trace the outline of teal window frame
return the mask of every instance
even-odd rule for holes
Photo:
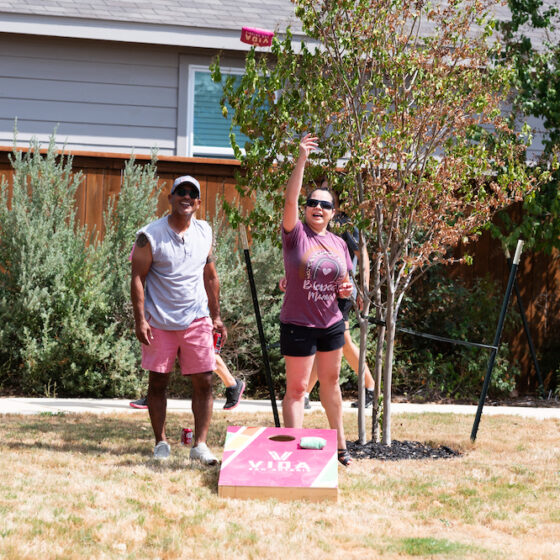
[[[233,150],[230,145],[229,140],[231,117],[224,118],[219,103],[221,95],[221,85],[212,83],[220,95],[216,97],[215,114],[208,116],[209,105],[197,99],[197,75],[204,74],[210,79],[210,71],[207,66],[197,65],[189,65],[189,76],[188,80],[189,86],[188,102],[187,134],[188,154],[193,157],[205,157],[209,156],[233,158]],[[204,119],[208,119],[211,125],[214,117],[217,126],[214,132],[209,135],[208,141],[204,142],[202,129],[204,124]],[[243,75],[243,69],[230,67],[221,69],[225,80],[228,75]],[[220,132],[223,128],[223,140],[218,142],[213,145],[212,141]],[[238,140],[243,145],[245,138],[239,131],[234,130]],[[205,111],[201,116],[201,109]],[[198,86],[202,85],[199,80]]]

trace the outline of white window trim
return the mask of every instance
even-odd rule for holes
[[[197,156],[205,155],[214,156],[227,156],[232,157],[234,153],[232,148],[223,148],[207,146],[198,146],[194,145],[194,103],[195,81],[195,72],[200,72],[211,73],[208,66],[193,64],[189,64],[188,69],[187,115],[186,146],[187,156],[192,157],[196,151]],[[243,75],[245,68],[237,67],[225,67],[220,69],[223,74]]]

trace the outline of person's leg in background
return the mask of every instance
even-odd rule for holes
[[[348,321],[345,324],[346,329],[344,335],[344,342],[343,353],[344,357],[355,374],[358,375],[359,363],[359,347],[354,342],[351,336]],[[365,405],[367,409],[372,403],[375,384],[366,360],[365,367],[365,387],[366,391],[365,400]],[[358,408],[358,402],[356,401],[350,405],[354,408]]]
[[[226,402],[223,408],[226,410],[232,410],[237,406],[242,395],[245,389],[245,383],[241,380],[234,378],[227,366],[219,354],[215,354],[216,362],[216,367],[215,371],[222,381],[227,390],[225,391],[226,397]]]
[[[316,361],[314,361],[310,375],[309,380],[304,397],[304,409],[311,409],[310,398],[311,393],[318,379],[317,374],[317,368]]]

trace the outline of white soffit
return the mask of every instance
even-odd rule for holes
[[[115,21],[51,16],[14,14],[5,12],[0,14],[0,32],[8,33],[70,38],[112,41],[161,45],[241,51],[248,51],[250,46],[240,41],[241,29],[237,30],[166,25],[149,23]],[[305,36],[294,34],[293,42],[296,49]]]

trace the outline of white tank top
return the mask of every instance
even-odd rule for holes
[[[171,230],[166,216],[149,224],[137,232],[137,237],[142,233],[146,235],[151,247],[153,260],[145,282],[145,316],[150,325],[163,330],[184,330],[196,319],[209,316],[208,301],[203,279],[203,272],[212,244],[212,230],[207,222],[193,218],[188,229],[182,236]]]

